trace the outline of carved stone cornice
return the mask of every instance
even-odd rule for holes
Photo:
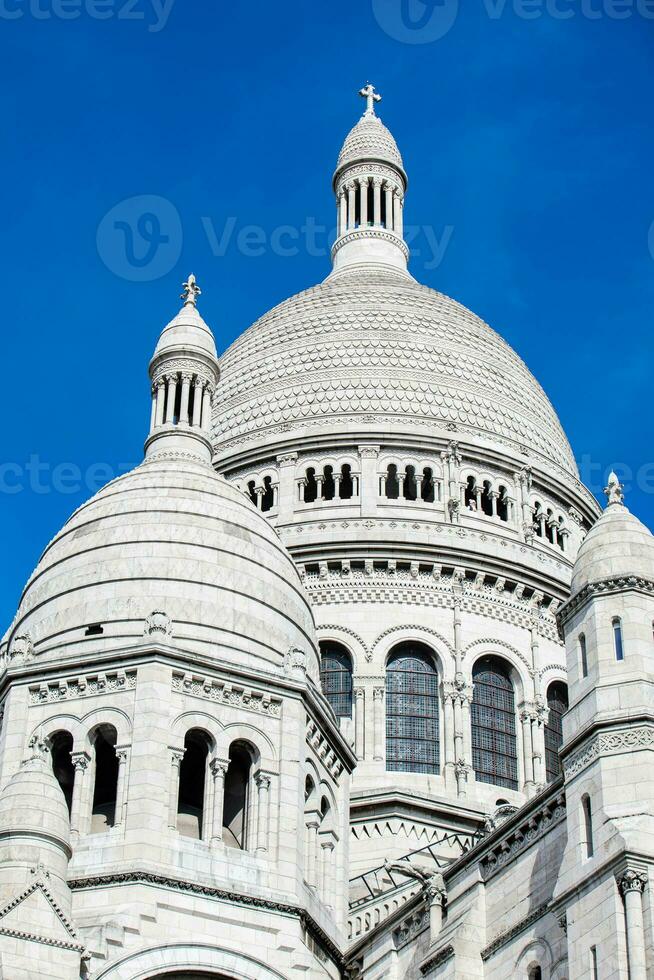
[[[103,888],[113,885],[130,884],[153,885],[187,893],[196,896],[222,900],[230,903],[269,910],[297,917],[319,946],[340,969],[344,963],[344,958],[341,952],[313,918],[302,907],[219,888],[193,881],[186,881],[143,871],[133,871],[82,878],[69,879],[68,884],[72,891],[83,891],[89,889]]]
[[[654,596],[654,580],[636,576],[623,576],[606,578],[587,585],[563,604],[557,614],[557,621],[561,630],[567,621],[588,601],[602,595],[631,590],[639,591]]]
[[[447,945],[426,960],[420,967],[421,975],[426,976],[442,965],[454,956],[454,947],[451,945]]]

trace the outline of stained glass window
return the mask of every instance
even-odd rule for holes
[[[322,689],[337,717],[352,717],[352,664],[350,656],[346,649],[338,643],[330,642],[324,642],[320,644],[321,658],[321,668],[320,673]]]
[[[473,767],[478,781],[518,790],[517,762],[517,752],[514,691],[507,664],[497,658],[486,657],[478,660],[473,669],[474,692],[471,710]]]
[[[439,773],[438,675],[428,650],[419,644],[404,644],[393,652],[388,662],[386,680],[386,769],[393,771],[428,773]]]
[[[548,721],[544,729],[546,764],[546,777],[548,782],[556,778],[560,771],[560,762],[558,754],[558,750],[562,743],[563,738],[562,719],[563,715],[568,708],[568,695],[566,683],[560,682],[553,682],[548,689],[547,698],[549,713]]]

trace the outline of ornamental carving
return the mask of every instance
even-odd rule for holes
[[[154,611],[145,619],[144,636],[151,636],[169,639],[172,635],[172,623],[166,612]]]
[[[277,717],[281,716],[282,698],[249,687],[237,685],[204,675],[174,672],[172,680],[172,690],[208,701],[254,712],[272,717]]]
[[[642,894],[647,883],[648,877],[644,871],[629,869],[617,877],[618,884],[621,892],[624,896],[628,892],[634,891]]]
[[[137,670],[100,673],[75,677],[29,686],[29,704],[33,705],[59,702],[115,693],[132,690],[136,687]]]
[[[564,763],[565,776],[568,780],[575,776],[602,755],[629,753],[639,749],[654,749],[654,726],[640,725],[621,730],[599,733],[585,743],[576,751],[565,758]]]

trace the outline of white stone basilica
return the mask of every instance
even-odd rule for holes
[[[267,312],[218,359],[213,336],[196,307],[200,290],[192,275],[184,285],[183,308],[163,331],[151,362],[152,414],[144,461],[79,508],[43,552],[0,648],[0,976],[5,980],[290,980],[295,977],[360,980],[654,980],[654,537],[625,507],[618,479],[610,478],[604,512],[580,481],[570,446],[549,400],[518,356],[479,317],[410,276],[402,226],[407,179],[396,142],[374,111],[379,95],[367,84],[365,113],[344,141],[333,179],[339,224],[328,278]]]

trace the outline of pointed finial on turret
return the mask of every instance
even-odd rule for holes
[[[616,474],[612,471],[609,476],[607,486],[604,490],[608,502],[607,506],[618,504],[622,505],[624,502],[623,485],[621,485]]]
[[[381,94],[377,93],[374,86],[369,82],[367,82],[365,87],[360,90],[359,95],[367,100],[367,106],[364,115],[375,115],[374,106],[374,102],[380,102],[382,98]]]
[[[197,283],[195,275],[191,273],[188,277],[187,281],[183,284],[183,293],[179,295],[184,301],[184,305],[189,305],[196,306],[198,296],[201,295],[201,290]]]

